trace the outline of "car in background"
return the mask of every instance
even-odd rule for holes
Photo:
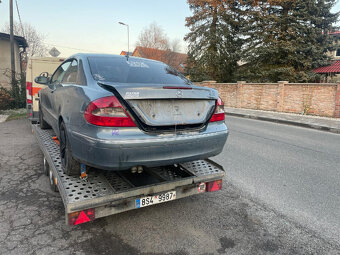
[[[48,85],[40,93],[39,115],[41,128],[53,128],[58,137],[60,144],[61,160],[65,174],[76,175],[80,173],[80,163],[97,168],[116,171],[137,168],[163,166],[206,158],[217,155],[222,151],[228,135],[228,130],[224,121],[225,115],[222,102],[216,90],[210,88],[195,86],[181,74],[169,66],[161,62],[136,57],[99,54],[76,54],[63,62],[57,69],[51,77],[40,76],[35,79],[37,83]]]

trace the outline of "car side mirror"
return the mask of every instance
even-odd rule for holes
[[[48,85],[48,84],[50,80],[51,79],[47,76],[49,75],[48,72],[44,72],[42,73],[37,77],[33,80],[36,82],[36,83],[44,85]]]

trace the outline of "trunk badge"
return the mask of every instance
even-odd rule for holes
[[[178,98],[184,97],[183,96],[183,91],[181,90],[177,90],[176,94]]]

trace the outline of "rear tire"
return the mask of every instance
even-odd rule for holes
[[[43,115],[41,108],[40,106],[39,109],[39,116],[40,128],[43,129],[49,129],[52,127],[44,120]]]
[[[43,166],[45,175],[48,176],[49,174],[49,172],[50,168],[48,163],[45,157],[44,156],[43,162]]]
[[[60,140],[59,138],[60,146],[60,150],[61,160],[63,171],[65,174],[71,176],[80,175],[80,164],[73,158],[72,153],[67,134],[67,131],[64,122],[61,122],[60,129],[60,136],[59,134]]]
[[[52,169],[49,169],[49,181],[50,187],[53,192],[58,192],[58,188],[56,183],[56,179],[52,171]]]

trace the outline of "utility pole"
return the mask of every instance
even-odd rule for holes
[[[10,40],[11,58],[11,65],[12,89],[14,89],[15,85],[15,61],[14,46],[14,42],[13,25],[13,0],[11,0],[9,1],[10,7]]]

